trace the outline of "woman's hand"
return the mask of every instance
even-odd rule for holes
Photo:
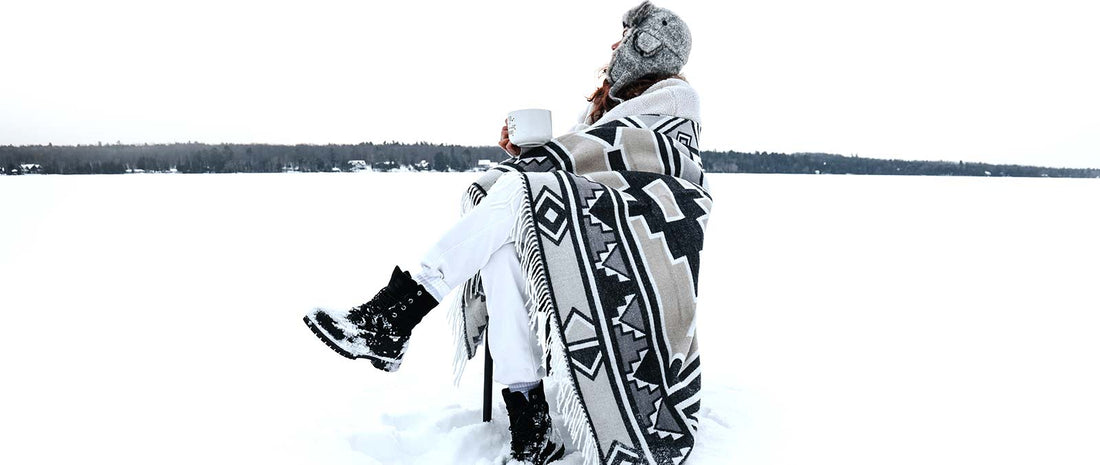
[[[515,157],[519,155],[521,151],[520,147],[517,146],[511,143],[509,139],[507,123],[507,118],[504,123],[506,124],[502,127],[501,138],[498,144],[499,146],[512,156]]]

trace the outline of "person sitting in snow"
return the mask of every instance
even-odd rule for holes
[[[460,326],[471,320],[479,300],[492,324],[487,328],[494,365],[494,380],[507,386],[503,393],[510,421],[512,459],[540,465],[563,457],[563,443],[553,431],[542,380],[547,371],[568,381],[563,394],[576,401],[570,409],[575,441],[586,457],[613,464],[630,455],[629,463],[680,463],[692,449],[698,408],[698,361],[694,339],[694,300],[702,233],[710,198],[698,155],[699,98],[680,73],[691,49],[690,31],[678,16],[645,1],[623,15],[623,38],[611,46],[613,56],[603,72],[603,83],[588,99],[588,106],[571,132],[540,147],[521,150],[509,141],[507,127],[502,128],[499,144],[512,157],[485,175],[490,180],[473,186],[467,195],[475,204],[426,252],[415,275],[395,267],[389,282],[370,301],[346,311],[315,309],[304,318],[311,330],[334,351],[350,359],[365,358],[382,371],[398,370],[414,327],[456,287],[462,286]],[[573,233],[542,226],[568,220],[583,224],[560,208],[539,208],[552,202],[535,199],[534,184],[551,177],[613,194],[623,206],[664,227],[666,251],[659,255],[684,256],[675,270],[692,270],[676,275],[672,267],[646,257],[644,247],[623,237],[618,250],[635,250],[650,277],[629,279],[625,267],[590,275],[592,290],[566,288],[566,279],[553,279],[557,263],[578,264],[574,256],[559,263],[548,242]],[[604,406],[596,403],[611,388],[586,382],[570,368],[543,367],[544,350],[557,360],[587,359],[587,365],[576,365],[597,380],[602,363],[634,368],[622,381],[605,383],[616,389],[619,411],[607,407],[621,427],[609,427],[610,421],[592,421]],[[651,286],[634,290],[620,307],[610,302],[591,316],[572,316],[579,308],[557,308],[566,297],[589,294],[606,299],[624,283]],[[643,338],[647,323],[626,313],[644,302],[664,323],[662,340]],[[616,312],[598,326],[626,324],[621,331],[589,336],[580,345],[568,339],[617,306]],[[547,336],[539,337],[533,314],[554,310]],[[629,234],[626,224],[604,217],[604,228]],[[596,217],[612,208],[595,201],[583,213]],[[586,269],[611,265],[610,248]],[[648,344],[634,356],[624,355],[634,339]],[[486,329],[477,323],[460,327],[460,334]],[[673,309],[661,296],[681,297]],[[603,351],[599,357],[584,358],[593,347]],[[632,431],[632,436],[614,440],[617,431]],[[638,200],[648,195],[657,200],[646,203]],[[475,348],[481,337],[469,337]],[[648,290],[655,298],[637,296]],[[584,266],[569,275],[585,274]]]

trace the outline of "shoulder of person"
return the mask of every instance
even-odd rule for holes
[[[700,112],[699,97],[696,91],[687,81],[677,78],[669,78],[656,83],[640,95],[628,100],[624,101],[604,114],[598,121],[590,122],[586,119],[592,108],[592,103],[588,104],[570,132],[580,131],[592,126],[623,117],[644,114],[660,114],[681,117],[700,122]]]
[[[656,114],[680,117],[700,122],[699,99],[698,95],[692,86],[684,80],[676,78],[669,78],[655,84],[638,96],[623,102],[608,112],[598,123],[623,117],[644,114]]]
[[[657,113],[687,118],[699,122],[699,96],[695,89],[686,81],[676,78],[669,78],[655,84],[633,100],[637,100],[643,106],[651,106],[661,111]]]

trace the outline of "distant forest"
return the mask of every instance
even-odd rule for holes
[[[394,170],[468,171],[485,168],[478,161],[500,162],[508,157],[499,147],[472,147],[423,143],[363,143],[351,145],[292,145],[176,143],[172,144],[108,144],[65,146],[0,146],[0,174],[117,174],[138,172],[222,173],[324,172],[365,170],[385,171]],[[817,153],[720,152],[704,151],[701,156],[707,172],[744,173],[839,174],[1045,177],[1100,177],[1100,169],[1075,169],[960,162],[890,160]]]

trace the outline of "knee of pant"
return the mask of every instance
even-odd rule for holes
[[[521,173],[513,172],[508,172],[501,175],[491,187],[487,193],[487,199],[491,196],[494,203],[514,203],[520,201],[524,183]]]
[[[503,193],[509,193],[521,190],[523,182],[521,178],[523,174],[516,172],[507,172],[502,174],[490,188],[488,194],[499,190]]]

